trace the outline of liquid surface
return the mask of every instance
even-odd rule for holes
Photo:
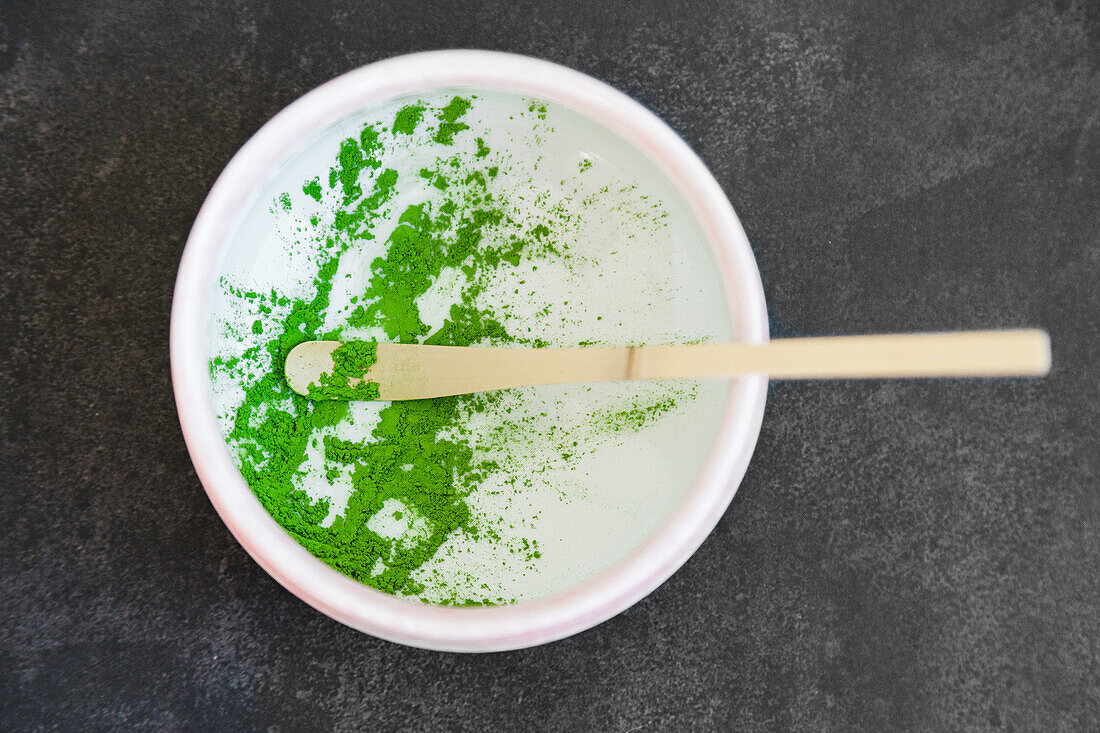
[[[448,604],[503,603],[537,598],[569,588],[623,558],[658,527],[691,486],[712,444],[725,404],[726,381],[546,386],[441,401],[313,403],[291,393],[281,374],[281,359],[299,341],[320,338],[534,347],[673,343],[729,339],[727,308],[713,256],[682,199],[645,157],[606,129],[568,109],[504,93],[459,90],[389,103],[339,122],[303,146],[245,213],[223,263],[208,330],[213,392],[224,433],[242,474],[269,511],[296,539],[326,562],[370,585],[411,599]]]

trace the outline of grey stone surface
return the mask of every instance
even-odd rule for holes
[[[1097,730],[1100,726],[1100,134],[1100,8],[1096,2],[723,2],[385,3],[5,1],[0,6],[0,723],[7,729],[306,730]],[[1056,367],[1045,381],[773,385],[756,457],[731,508],[699,552],[665,585],[625,614],[569,640],[517,653],[465,656],[407,649],[354,632],[306,607],[269,578],[236,544],[210,506],[194,474],[175,417],[167,358],[168,314],[176,266],[193,217],[220,169],[254,130],[296,96],[342,71],[398,53],[445,47],[480,47],[535,54],[581,69],[636,96],[676,127],[712,168],[745,222],[763,274],[774,335],[1042,325],[1052,333]]]

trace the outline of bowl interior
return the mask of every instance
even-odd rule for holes
[[[555,103],[484,89],[449,89],[384,102],[332,124],[294,153],[254,199],[226,248],[207,331],[216,408],[238,461],[255,470],[254,489],[270,483],[271,454],[238,421],[255,385],[279,366],[268,346],[286,336],[283,324],[328,287],[316,336],[385,341],[392,321],[363,319],[365,305],[398,300],[392,295],[374,297],[375,261],[399,247],[400,219],[411,211],[444,212],[452,204],[451,225],[437,235],[455,242],[466,236],[475,212],[501,218],[476,229],[476,248],[494,259],[469,276],[477,251],[441,269],[415,304],[429,336],[445,327],[455,306],[475,307],[500,323],[515,346],[628,345],[729,339],[730,325],[715,257],[683,198],[639,151],[591,119]],[[477,474],[476,487],[453,484],[462,495],[453,503],[474,513],[469,530],[455,531],[409,578],[421,590],[409,597],[437,602],[481,603],[525,601],[557,593],[585,580],[632,552],[672,511],[696,479],[721,422],[727,383],[712,381],[546,386],[472,398],[436,439],[417,435],[425,460],[448,459],[469,446],[472,464],[455,470]],[[345,516],[357,493],[379,487],[374,476],[355,483],[364,471],[394,472],[371,457],[348,460],[324,438],[368,444],[381,417],[404,407],[356,402],[337,424],[314,429],[319,445],[306,445],[294,484],[316,502],[327,502],[321,526]],[[368,581],[388,582],[387,569],[435,543],[439,521],[399,488],[381,504],[363,510],[358,518],[391,547],[376,559]],[[367,129],[379,164],[357,172],[351,197],[341,156]],[[247,403],[257,434],[293,412],[284,392],[269,389],[260,396],[270,415]],[[380,190],[387,198],[351,229],[339,227]],[[468,101],[457,130],[439,142],[454,99]],[[416,465],[400,478],[410,486],[435,468]],[[328,283],[315,280],[323,266],[336,267]],[[421,117],[415,130],[394,123],[401,118]],[[260,495],[275,505],[286,497]]]

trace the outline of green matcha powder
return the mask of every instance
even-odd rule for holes
[[[463,120],[472,100],[458,96],[437,110],[420,103],[403,107],[388,128],[367,124],[356,137],[343,140],[328,176],[305,181],[301,191],[315,201],[335,201],[329,222],[319,222],[321,241],[304,243],[318,250],[317,271],[307,298],[250,291],[222,281],[227,292],[264,316],[247,327],[263,341],[238,357],[214,357],[210,368],[228,372],[244,389],[244,401],[233,411],[228,437],[243,477],[268,511],[299,543],[330,566],[374,588],[397,595],[419,597],[426,587],[412,577],[456,533],[503,542],[499,529],[475,517],[468,498],[498,465],[476,453],[461,425],[493,402],[493,394],[386,403],[367,441],[341,440],[330,429],[348,418],[349,400],[377,398],[377,384],[350,379],[366,373],[375,357],[372,343],[350,342],[333,353],[335,372],[311,387],[311,395],[338,399],[312,400],[292,392],[283,375],[284,358],[295,345],[311,339],[343,340],[346,329],[378,328],[392,342],[463,346],[495,343],[544,344],[510,335],[495,312],[476,306],[477,298],[495,272],[533,259],[566,256],[542,221],[528,228],[509,219],[487,185],[499,172],[483,139],[476,138],[476,152],[439,157],[435,168],[419,172],[444,197],[404,207],[371,268],[367,286],[341,315],[330,313],[330,296],[342,256],[357,244],[376,237],[375,229],[400,185],[397,171],[382,166],[383,143],[410,140],[418,130],[439,146],[451,147],[468,126]],[[329,480],[350,473],[352,488],[345,510],[328,524],[330,501],[313,499],[300,485],[311,448],[322,452]],[[447,270],[462,273],[463,284],[441,327],[433,331],[423,321],[417,302]],[[416,538],[386,538],[367,526],[391,499],[422,517]],[[437,602],[470,605],[513,601],[492,594],[489,585],[470,578],[463,585],[432,594]],[[633,427],[672,407],[664,401],[606,418],[613,427]],[[536,541],[512,537],[509,549],[532,568],[541,555]],[[276,199],[279,208],[289,208],[290,198],[284,193]],[[545,119],[545,105],[532,104],[531,112]],[[266,363],[269,368],[250,372],[247,364]],[[509,236],[486,236],[493,229],[510,231]],[[325,322],[344,321],[326,330]]]

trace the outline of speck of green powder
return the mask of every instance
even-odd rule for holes
[[[321,202],[322,190],[318,178],[314,178],[303,185],[303,192],[318,202]]]
[[[406,135],[411,135],[416,129],[422,118],[425,107],[417,104],[403,106],[398,112],[392,127],[393,132]]]
[[[458,132],[468,129],[468,125],[458,120],[465,115],[471,104],[468,99],[457,96],[451,100],[449,104],[439,111],[438,117],[440,121],[434,140],[439,143],[450,146],[454,141],[454,135]]]

